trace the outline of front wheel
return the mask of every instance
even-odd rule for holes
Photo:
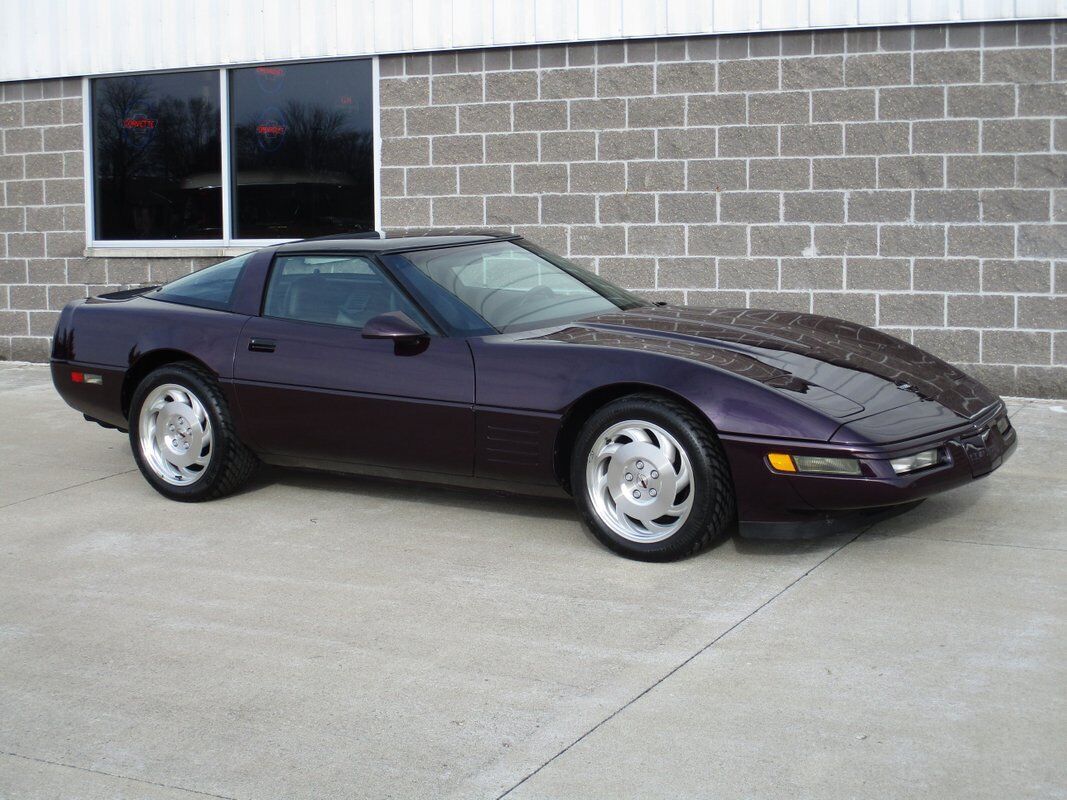
[[[214,378],[194,363],[178,363],[160,367],[145,377],[133,394],[130,407],[129,437],[136,462],[145,479],[160,493],[173,500],[192,502],[217,498],[235,491],[253,473],[258,461],[236,436],[228,407]]]
[[[668,561],[696,553],[727,534],[735,513],[734,493],[725,454],[709,425],[680,403],[653,395],[632,395],[612,402],[593,415],[580,432],[572,457],[571,484],[582,517],[599,540],[612,550],[629,558],[651,561]]]

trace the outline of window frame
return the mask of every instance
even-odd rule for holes
[[[200,66],[183,69],[139,71],[135,74],[168,74],[191,72],[217,71],[219,79],[222,219],[222,237],[218,239],[145,239],[121,240],[96,238],[95,221],[95,175],[93,130],[95,126],[92,102],[92,81],[101,78],[114,77],[133,73],[110,73],[82,77],[83,165],[86,249],[88,255],[97,255],[94,251],[115,250],[110,255],[121,257],[123,251],[152,250],[151,255],[171,255],[194,256],[239,255],[253,249],[301,240],[292,238],[274,239],[234,238],[233,233],[233,178],[236,165],[231,140],[230,70],[267,65],[294,65],[370,59],[371,63],[372,97],[372,150],[374,229],[381,230],[381,140],[380,121],[379,56],[320,59],[298,59],[236,63],[223,66]]]

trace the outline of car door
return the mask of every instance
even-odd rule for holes
[[[474,404],[474,366],[466,340],[438,335],[432,323],[392,279],[384,267],[369,257],[350,255],[285,254],[277,256],[267,281],[262,315],[250,319],[243,330],[235,356],[234,377],[247,443],[256,451],[286,463],[353,464],[464,475],[473,474]],[[362,326],[376,315],[401,310],[432,334],[415,345],[362,337]]]

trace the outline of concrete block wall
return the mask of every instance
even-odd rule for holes
[[[882,327],[961,365],[1003,394],[1067,398],[1067,22],[1048,22],[672,39],[387,57],[381,58],[382,220],[386,228],[487,225],[514,229],[628,287],[655,298],[696,305],[757,306],[815,311]],[[0,358],[45,361],[57,311],[70,299],[126,286],[165,281],[220,259],[187,257],[85,258],[81,82],[73,79],[0,84]]]
[[[479,226],[509,227],[647,296],[685,304],[794,309],[837,316],[880,327],[954,361],[1004,394],[1067,397],[1067,24],[1040,22],[615,42],[393,57],[381,60],[382,214],[386,227]]]
[[[52,334],[59,311],[69,300],[132,286],[164,282],[220,260],[216,258],[161,257],[86,258],[82,88],[80,79],[0,83],[0,293],[0,359],[47,361]]]
[[[0,125],[3,135],[3,148],[0,152],[0,260],[0,357],[40,361],[47,357],[48,338],[54,326],[55,312],[73,297],[84,296],[87,275],[80,267],[85,244],[84,225],[81,82],[58,80],[0,84]]]

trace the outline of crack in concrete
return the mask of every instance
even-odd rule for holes
[[[0,754],[33,762],[66,768],[75,770],[153,786],[166,789],[184,792],[199,796],[215,798],[219,800],[236,800],[236,798],[164,783],[112,773],[101,770],[73,765],[32,756],[6,751],[0,751]]]
[[[55,489],[41,494],[11,502],[0,506],[0,510],[6,509],[16,505],[28,502],[91,484],[137,471],[137,469],[133,468],[68,486]]]
[[[1013,549],[1021,549],[1056,552],[1067,552],[1067,548],[1047,547],[1043,546],[1015,544],[998,542],[986,542],[970,540],[963,540],[946,538],[923,536],[900,535],[892,538],[898,538],[915,540],[920,541],[933,541],[947,543],[973,545],[992,547],[999,547]]]
[[[581,735],[496,797],[496,800],[502,800],[555,761],[671,677],[791,589],[865,533],[874,527],[873,523],[836,548],[754,609],[717,636],[687,657],[639,693]]]

